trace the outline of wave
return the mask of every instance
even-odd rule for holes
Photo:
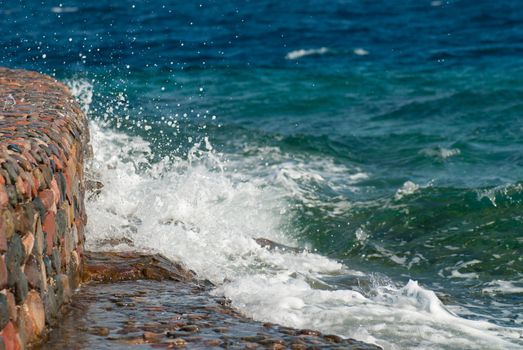
[[[292,234],[292,199],[297,196],[303,200],[314,198],[313,187],[307,189],[307,183],[329,181],[334,187],[349,170],[326,159],[311,159],[307,162],[290,162],[284,153],[271,149],[250,149],[239,154],[219,154],[207,137],[200,137],[184,157],[172,155],[153,161],[155,155],[148,141],[141,137],[110,128],[98,121],[90,121],[91,133],[94,155],[88,173],[104,183],[104,189],[88,201],[87,248],[97,250],[134,250],[158,252],[173,260],[181,261],[201,278],[210,280],[217,286],[214,293],[230,298],[235,307],[253,318],[300,328],[310,328],[381,345],[387,349],[460,348],[516,348],[522,331],[497,326],[485,321],[466,320],[450,312],[433,293],[412,280],[403,287],[389,281],[374,281],[371,276],[309,250],[302,251],[270,249],[260,246],[255,240],[261,237],[290,246],[297,246]],[[327,281],[337,276],[349,276],[358,282],[351,288],[340,289]],[[369,175],[352,169],[355,181]],[[360,281],[368,281],[370,287],[365,291],[358,286]],[[73,92],[81,97],[81,87],[88,84],[77,84]],[[106,242],[123,242],[115,246]],[[262,163],[260,157],[270,160]]]

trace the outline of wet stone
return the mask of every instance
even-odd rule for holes
[[[348,339],[341,339],[339,344],[326,339],[318,332],[319,336],[311,336],[297,335],[301,330],[294,330],[294,335],[288,334],[290,329],[275,324],[271,326],[243,317],[229,305],[222,305],[223,299],[210,294],[212,286],[204,288],[197,287],[198,282],[190,279],[181,281],[165,280],[128,280],[112,283],[91,282],[85,285],[74,297],[61,327],[51,332],[47,343],[39,349],[68,349],[69,344],[83,344],[77,349],[111,348],[111,343],[116,347],[123,345],[127,348],[139,347],[146,344],[153,348],[174,348],[183,347],[199,349],[221,348],[240,349],[312,349],[316,348],[333,349],[379,349],[375,346],[363,347],[361,342],[350,343]],[[111,329],[111,338],[95,336],[85,330],[94,325]],[[129,303],[134,302],[134,308],[125,308],[113,307],[117,303]],[[302,333],[313,333],[310,329]],[[104,262],[110,264],[110,258]]]

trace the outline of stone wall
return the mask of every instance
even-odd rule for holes
[[[68,301],[74,288],[79,284],[83,258],[84,226],[86,222],[84,199],[83,161],[89,149],[89,136],[86,118],[66,87],[52,78],[33,72],[0,68],[0,327],[1,331],[0,348],[12,349],[23,348],[38,341],[48,328],[55,323],[61,306]]]

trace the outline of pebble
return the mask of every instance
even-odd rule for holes
[[[143,333],[143,339],[148,342],[159,342],[162,337],[163,339],[164,334],[160,333],[148,332],[147,331]]]

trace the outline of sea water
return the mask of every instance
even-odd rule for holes
[[[522,59],[523,9],[517,1],[309,1],[291,2],[263,1],[199,2],[102,0],[87,4],[80,1],[52,3],[6,1],[2,5],[1,65],[39,70],[66,82],[89,117],[94,154],[86,175],[105,184],[101,192],[88,197],[87,248],[98,250],[135,250],[157,252],[180,262],[217,286],[213,293],[230,298],[233,306],[254,319],[319,330],[374,343],[389,349],[523,349],[523,141],[523,78]],[[258,237],[282,244],[274,250],[258,245]]]

